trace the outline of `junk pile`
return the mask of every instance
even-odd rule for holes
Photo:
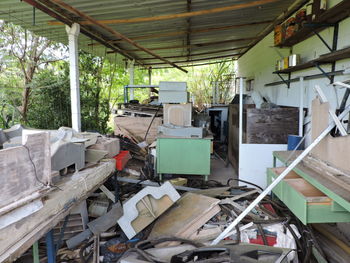
[[[260,189],[237,186],[223,185],[217,182],[209,181],[202,189],[189,187],[185,185],[180,186],[167,181],[161,185],[149,180],[139,180],[121,177],[124,172],[117,173],[105,184],[111,196],[106,195],[105,191],[98,191],[87,200],[89,219],[86,230],[65,240],[67,248],[58,249],[57,258],[58,262],[103,262],[107,263],[112,262],[132,263],[145,262],[169,262],[173,263],[196,262],[299,262],[297,258],[306,259],[311,257],[311,244],[318,244],[312,237],[313,230],[303,225],[281,204],[267,197],[246,216],[235,229],[228,233],[218,245],[212,245],[213,240],[218,237],[229,224],[261,193]],[[177,183],[182,180],[173,180]]]

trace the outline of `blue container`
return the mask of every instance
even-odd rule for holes
[[[293,151],[297,147],[300,142],[302,138],[301,136],[293,135],[288,135],[288,148],[287,146],[288,151]],[[299,147],[295,150],[302,150],[304,149],[303,144],[302,142],[300,146],[299,144]]]

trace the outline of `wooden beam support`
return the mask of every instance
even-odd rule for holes
[[[234,48],[230,49],[218,50],[206,52],[199,53],[195,54],[191,54],[191,57],[205,55],[214,54],[218,53],[229,52],[237,50],[240,50],[245,49],[250,47],[248,46],[244,46],[242,47]],[[178,56],[173,56],[165,57],[163,58],[171,59],[176,58],[180,58],[187,57],[187,55],[180,55]],[[141,61],[151,60],[155,60],[157,58],[150,57],[152,58],[140,58]]]
[[[188,12],[177,14],[162,15],[158,16],[147,17],[137,18],[125,19],[121,19],[99,20],[98,22],[102,24],[114,24],[133,23],[148,22],[166,20],[172,19],[192,17],[197,16],[206,15],[224,12],[237,10],[254,7],[263,5],[276,2],[281,0],[257,0],[252,2],[232,5],[224,7],[215,8],[204,10]],[[88,25],[95,24],[90,21],[87,18],[86,21],[83,21],[82,24],[90,24]],[[55,25],[59,25],[61,22],[53,21],[48,24]]]
[[[113,35],[118,38],[122,38],[123,39],[130,44],[147,53],[163,61],[167,64],[169,64],[178,69],[186,73],[188,71],[178,66],[174,63],[165,59],[162,57],[156,54],[150,50],[140,45],[122,34],[116,31],[110,27],[103,24],[99,22],[95,19],[60,0],[50,0],[53,2],[59,5],[63,8],[71,12],[88,21],[92,24],[99,27]]]
[[[255,37],[252,37],[248,38],[234,39],[222,41],[210,42],[194,44],[190,44],[192,48],[193,47],[201,47],[215,45],[226,44],[230,43],[247,41],[254,40],[257,38]],[[178,49],[182,49],[187,48],[187,45],[179,45],[175,46],[168,46],[156,48],[151,48],[148,50],[161,50]],[[124,49],[125,52],[136,52],[141,51],[136,49],[130,50],[126,50]],[[110,51],[106,53],[115,53],[114,51]]]
[[[40,10],[45,13],[67,25],[71,26],[75,21],[71,18],[69,17],[65,17],[62,11],[63,10],[57,10],[57,7],[56,9],[51,5],[47,6],[45,1],[40,1],[45,3],[39,3],[38,1],[34,0],[22,0],[25,2]],[[81,27],[81,32],[85,35],[92,39],[113,50],[114,54],[115,53],[117,52],[130,59],[134,59],[139,63],[140,63],[137,59],[137,58],[130,55],[123,51],[115,44],[109,44],[107,43],[107,39],[104,39],[100,34],[93,31],[93,30],[89,29],[84,26]]]
[[[226,60],[211,62],[205,63],[201,63],[189,65],[184,65],[183,67],[187,68],[188,67],[204,66],[209,65],[223,63],[229,62],[236,61],[236,59],[232,60]],[[152,68],[153,70],[162,69],[168,69],[172,67],[166,66],[164,67],[160,67]]]
[[[190,63],[196,61],[202,61],[207,60],[218,59],[232,57],[241,55],[241,53],[236,53],[238,54],[234,54],[222,56],[210,57],[198,59],[193,59],[189,61],[185,60],[186,61],[177,61],[173,63]],[[148,66],[159,65],[168,64],[166,63],[150,63],[148,64],[144,64],[144,66]]]
[[[254,26],[268,24],[273,22],[272,20],[268,20],[268,21],[255,22],[251,23],[242,24],[225,26],[208,28],[192,29],[191,29],[189,33],[194,34],[200,33],[204,33],[216,31],[220,31],[249,26]],[[131,37],[130,39],[134,40],[138,40],[151,39],[164,37],[175,36],[183,36],[187,34],[189,32],[186,30],[182,31],[177,31],[162,33],[149,34],[149,35]],[[120,39],[118,40],[114,40],[109,43],[113,43],[124,42],[122,41],[124,40]],[[99,43],[94,43],[92,44],[88,44],[91,45],[95,45]]]

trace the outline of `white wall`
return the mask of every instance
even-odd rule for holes
[[[289,90],[286,85],[279,85],[266,88],[265,84],[273,82],[280,81],[279,77],[272,73],[275,69],[276,62],[280,57],[279,52],[284,56],[288,56],[290,51],[288,48],[284,49],[280,49],[273,47],[273,39],[274,33],[272,32],[261,41],[238,60],[238,76],[250,79],[254,79],[254,90],[258,91],[262,95],[269,98],[272,102],[282,106],[290,106],[299,107],[299,82],[292,83]],[[329,82],[328,78],[321,78],[319,79],[305,81],[304,107],[309,107],[315,95],[313,88],[315,84],[319,84],[331,102],[333,107],[339,106],[345,89],[335,88],[328,86]],[[301,54],[301,62],[305,62],[311,60],[329,52],[326,47],[317,36],[314,36],[292,47],[292,53]],[[350,46],[350,17],[339,24],[338,50]],[[292,78],[322,73],[316,68],[311,68],[305,70],[292,73]],[[333,28],[327,28],[320,33],[326,39],[330,46],[332,46]],[[336,70],[341,70],[350,67],[350,59],[337,62],[336,66]],[[335,80],[345,80],[350,79],[350,75],[336,76]],[[329,8],[342,1],[340,0],[328,0]],[[323,65],[322,67],[327,71],[331,71],[331,66]]]

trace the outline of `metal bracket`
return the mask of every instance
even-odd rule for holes
[[[322,42],[328,49],[331,53],[333,50],[332,49],[325,40],[317,31],[313,31],[315,35],[319,36],[318,37]]]
[[[290,83],[291,73],[286,73],[284,74],[288,74],[288,81],[284,79],[281,75],[282,74],[278,72],[276,73],[282,81],[286,84],[288,89],[290,88]]]
[[[319,63],[314,63],[315,66],[321,71],[324,76],[328,78],[331,82],[332,84],[333,80],[332,76],[331,76],[326,72],[323,70]]]
[[[324,38],[315,30],[313,30],[313,32],[322,42],[327,48],[330,52],[332,52],[336,50],[337,48],[338,37],[339,25],[338,23],[333,24],[323,23],[321,24],[304,24],[304,26],[308,27],[312,27],[316,29],[318,28],[325,27],[334,27],[333,40],[332,47],[328,44]]]

